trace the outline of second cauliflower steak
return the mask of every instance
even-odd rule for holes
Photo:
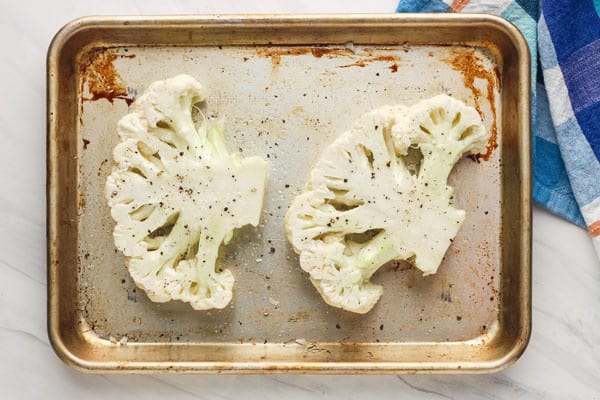
[[[304,192],[293,201],[286,216],[286,228],[289,240],[300,257],[301,267],[310,274],[311,281],[328,304],[358,313],[367,313],[382,295],[382,287],[370,282],[371,276],[384,264],[392,260],[413,260],[414,265],[427,275],[436,272],[446,251],[465,219],[465,212],[451,205],[452,188],[447,185],[447,178],[454,165],[464,153],[476,154],[484,151],[489,137],[476,110],[442,94],[408,108],[403,106],[383,107],[367,113],[325,150],[311,173]],[[404,157],[418,149],[422,155],[418,171],[411,170]]]

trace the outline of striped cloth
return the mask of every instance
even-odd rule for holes
[[[533,147],[533,197],[535,201],[563,218],[588,229],[600,257],[600,0],[468,0],[401,0],[397,12],[473,12],[499,15],[510,21],[521,30],[529,45],[532,62],[532,71]]]

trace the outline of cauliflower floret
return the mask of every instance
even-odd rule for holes
[[[107,179],[105,193],[115,223],[114,238],[116,246],[126,257],[128,269],[137,286],[143,289],[151,300],[158,302],[177,300],[189,302],[194,309],[223,308],[231,301],[234,278],[229,270],[215,269],[219,247],[229,242],[235,229],[248,224],[257,226],[262,207],[268,163],[257,157],[242,158],[239,154],[230,154],[226,151],[223,125],[202,118],[198,111],[199,122],[195,123],[193,116],[195,104],[206,100],[202,86],[188,75],[180,75],[171,79],[155,82],[134,102],[131,113],[119,120],[118,131],[122,141],[115,147],[113,154],[117,167]]]
[[[360,118],[349,131],[343,134],[325,150],[311,173],[304,193],[295,198],[288,211],[285,222],[288,238],[296,252],[300,254],[300,266],[310,274],[310,279],[328,304],[358,313],[366,313],[375,305],[382,293],[382,288],[370,282],[371,276],[384,264],[392,260],[411,260],[425,275],[435,273],[446,251],[465,218],[465,212],[451,205],[452,188],[447,185],[447,178],[453,166],[463,154],[481,152],[485,147],[488,137],[477,111],[443,94],[409,108],[401,106],[383,107],[370,112]],[[407,160],[419,150],[422,157],[417,171]]]

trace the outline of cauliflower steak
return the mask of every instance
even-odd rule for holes
[[[465,219],[465,212],[451,206],[452,189],[447,183],[448,176],[456,162],[466,153],[476,154],[484,151],[489,137],[476,110],[448,96],[441,95],[409,107],[400,106],[386,106],[367,113],[325,150],[310,174],[304,193],[295,198],[287,212],[285,224],[289,241],[299,255],[302,269],[309,273],[311,280],[327,304],[357,313],[366,313],[375,305],[382,293],[382,287],[369,282],[371,277],[382,265],[392,260],[409,260],[426,275],[436,272],[448,247]]]
[[[198,112],[198,123],[193,116],[195,104],[205,101],[204,89],[197,81],[184,74],[170,79],[154,82],[134,103],[131,112],[119,121],[118,131],[121,141],[115,148],[113,156],[117,166],[106,180],[105,193],[115,223],[114,234],[115,246],[125,254],[129,272],[138,287],[142,288],[151,300],[158,302],[177,300],[188,302],[195,309],[223,308],[231,301],[234,279],[231,271],[215,268],[220,246],[229,242],[235,229],[248,224],[257,226],[262,206],[268,163],[257,157],[242,158],[239,154],[231,154],[226,150],[223,125],[207,120]]]

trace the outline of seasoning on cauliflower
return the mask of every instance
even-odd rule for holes
[[[125,255],[129,271],[137,286],[143,289],[151,300],[158,302],[177,300],[188,302],[195,309],[223,308],[231,301],[234,278],[229,270],[215,269],[219,246],[229,242],[235,229],[248,224],[257,225],[262,207],[268,163],[257,157],[242,158],[239,154],[229,154],[226,150],[223,125],[206,120],[197,111],[199,121],[195,122],[194,109],[196,104],[206,99],[202,86],[190,76],[180,75],[170,79],[154,82],[133,105],[132,112],[119,120],[118,131],[121,141],[115,148],[113,154],[117,167],[107,179],[105,193],[115,222],[114,237],[116,246]]]
[[[343,134],[325,150],[311,173],[304,192],[294,199],[286,216],[285,224],[289,241],[300,256],[301,267],[310,274],[311,280],[327,304],[357,313],[367,313],[382,295],[382,287],[370,282],[371,276],[384,264],[392,260],[409,260],[426,275],[436,273],[446,251],[465,218],[465,212],[451,206],[452,188],[447,185],[447,178],[454,165],[464,153],[474,154],[484,151],[489,137],[476,110],[444,94],[407,108],[403,106],[386,106],[363,115],[348,132]]]

